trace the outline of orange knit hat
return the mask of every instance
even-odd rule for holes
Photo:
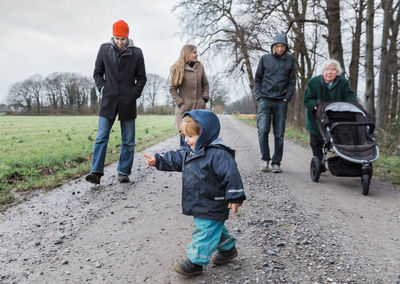
[[[119,20],[113,24],[113,36],[128,38],[129,34],[129,27],[126,22],[122,21],[124,20]]]

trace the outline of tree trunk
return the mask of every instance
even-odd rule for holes
[[[399,120],[398,113],[399,115],[399,109],[398,111],[399,105],[399,94],[400,96],[399,87],[399,83],[398,81],[399,79],[397,71],[394,75],[393,73],[393,85],[392,90],[390,108],[391,106],[390,113],[390,118],[393,120]]]
[[[355,12],[357,12],[355,29],[353,34],[352,47],[352,53],[351,60],[349,68],[349,82],[351,87],[357,96],[358,82],[359,71],[360,51],[360,47],[362,28],[363,17],[363,13],[365,6],[365,0],[359,0],[359,10]]]
[[[290,0],[292,1],[282,3],[282,9],[288,22],[293,22],[291,28],[294,34],[293,54],[296,60],[297,74],[297,87],[291,102],[288,106],[288,123],[298,129],[304,129],[305,125],[305,108],[303,102],[303,93],[308,81],[312,76],[314,71],[312,64],[309,50],[306,44],[305,33],[305,22],[301,20],[305,19],[307,12],[307,0]]]
[[[251,93],[256,112],[257,114],[257,102],[255,97],[254,88],[254,78],[253,76],[251,64],[250,57],[247,50],[246,46],[242,46],[242,51],[245,62],[247,75],[248,75],[249,82],[249,86]]]
[[[335,59],[339,62],[342,67],[344,72],[345,69],[343,55],[343,50],[341,38],[341,31],[340,8],[340,0],[326,0],[327,8],[326,12],[328,23],[328,42],[329,52],[330,58]]]
[[[365,99],[366,109],[371,116],[375,121],[375,95],[374,72],[374,0],[367,0],[367,6],[366,29],[366,44],[365,67]]]
[[[400,18],[400,8],[398,4],[397,9],[397,14],[395,19],[392,19],[391,28],[392,31],[390,37],[389,36],[390,42],[389,54],[390,60],[390,65],[389,67],[392,80],[392,86],[390,95],[389,112],[391,119],[399,119],[396,117],[399,93],[399,84],[398,79],[399,65],[399,61],[397,44],[397,40],[399,32]],[[391,15],[395,16],[394,15],[396,11],[392,11]]]
[[[387,109],[387,105],[389,93],[387,93],[388,89],[390,86],[389,62],[390,64],[388,46],[391,12],[392,0],[382,0],[382,7],[384,11],[383,22],[382,34],[381,47],[381,57],[377,97],[377,129],[380,130],[386,126],[388,114]]]

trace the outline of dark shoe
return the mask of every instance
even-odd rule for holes
[[[326,166],[321,164],[320,168],[320,172],[322,173],[327,171],[326,167],[324,167]]]
[[[100,184],[101,176],[103,175],[99,175],[101,174],[91,172],[91,173],[87,175],[85,179],[89,182],[95,184]]]
[[[187,259],[183,261],[174,265],[174,269],[176,272],[186,276],[197,276],[202,274],[203,270],[203,266],[192,263],[189,259]]]
[[[236,248],[234,246],[233,248],[227,251],[219,251],[211,258],[211,262],[212,262],[215,264],[220,265],[224,264],[237,257],[238,256],[238,252]]]
[[[118,181],[121,183],[126,183],[130,181],[129,177],[128,175],[118,174]]]

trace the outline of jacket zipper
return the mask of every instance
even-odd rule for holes
[[[278,63],[276,71],[275,82],[275,89],[273,97],[276,97],[277,89],[278,85],[277,87],[278,78],[279,72],[278,74],[280,67],[280,61],[282,60],[278,59],[279,60]]]

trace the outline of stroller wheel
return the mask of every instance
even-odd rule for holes
[[[363,174],[362,177],[362,183],[363,195],[368,195],[369,191],[370,182],[371,176],[368,174]]]
[[[311,161],[310,168],[310,174],[312,181],[317,182],[318,182],[320,177],[321,171],[321,165],[320,161],[318,157],[313,157]]]

